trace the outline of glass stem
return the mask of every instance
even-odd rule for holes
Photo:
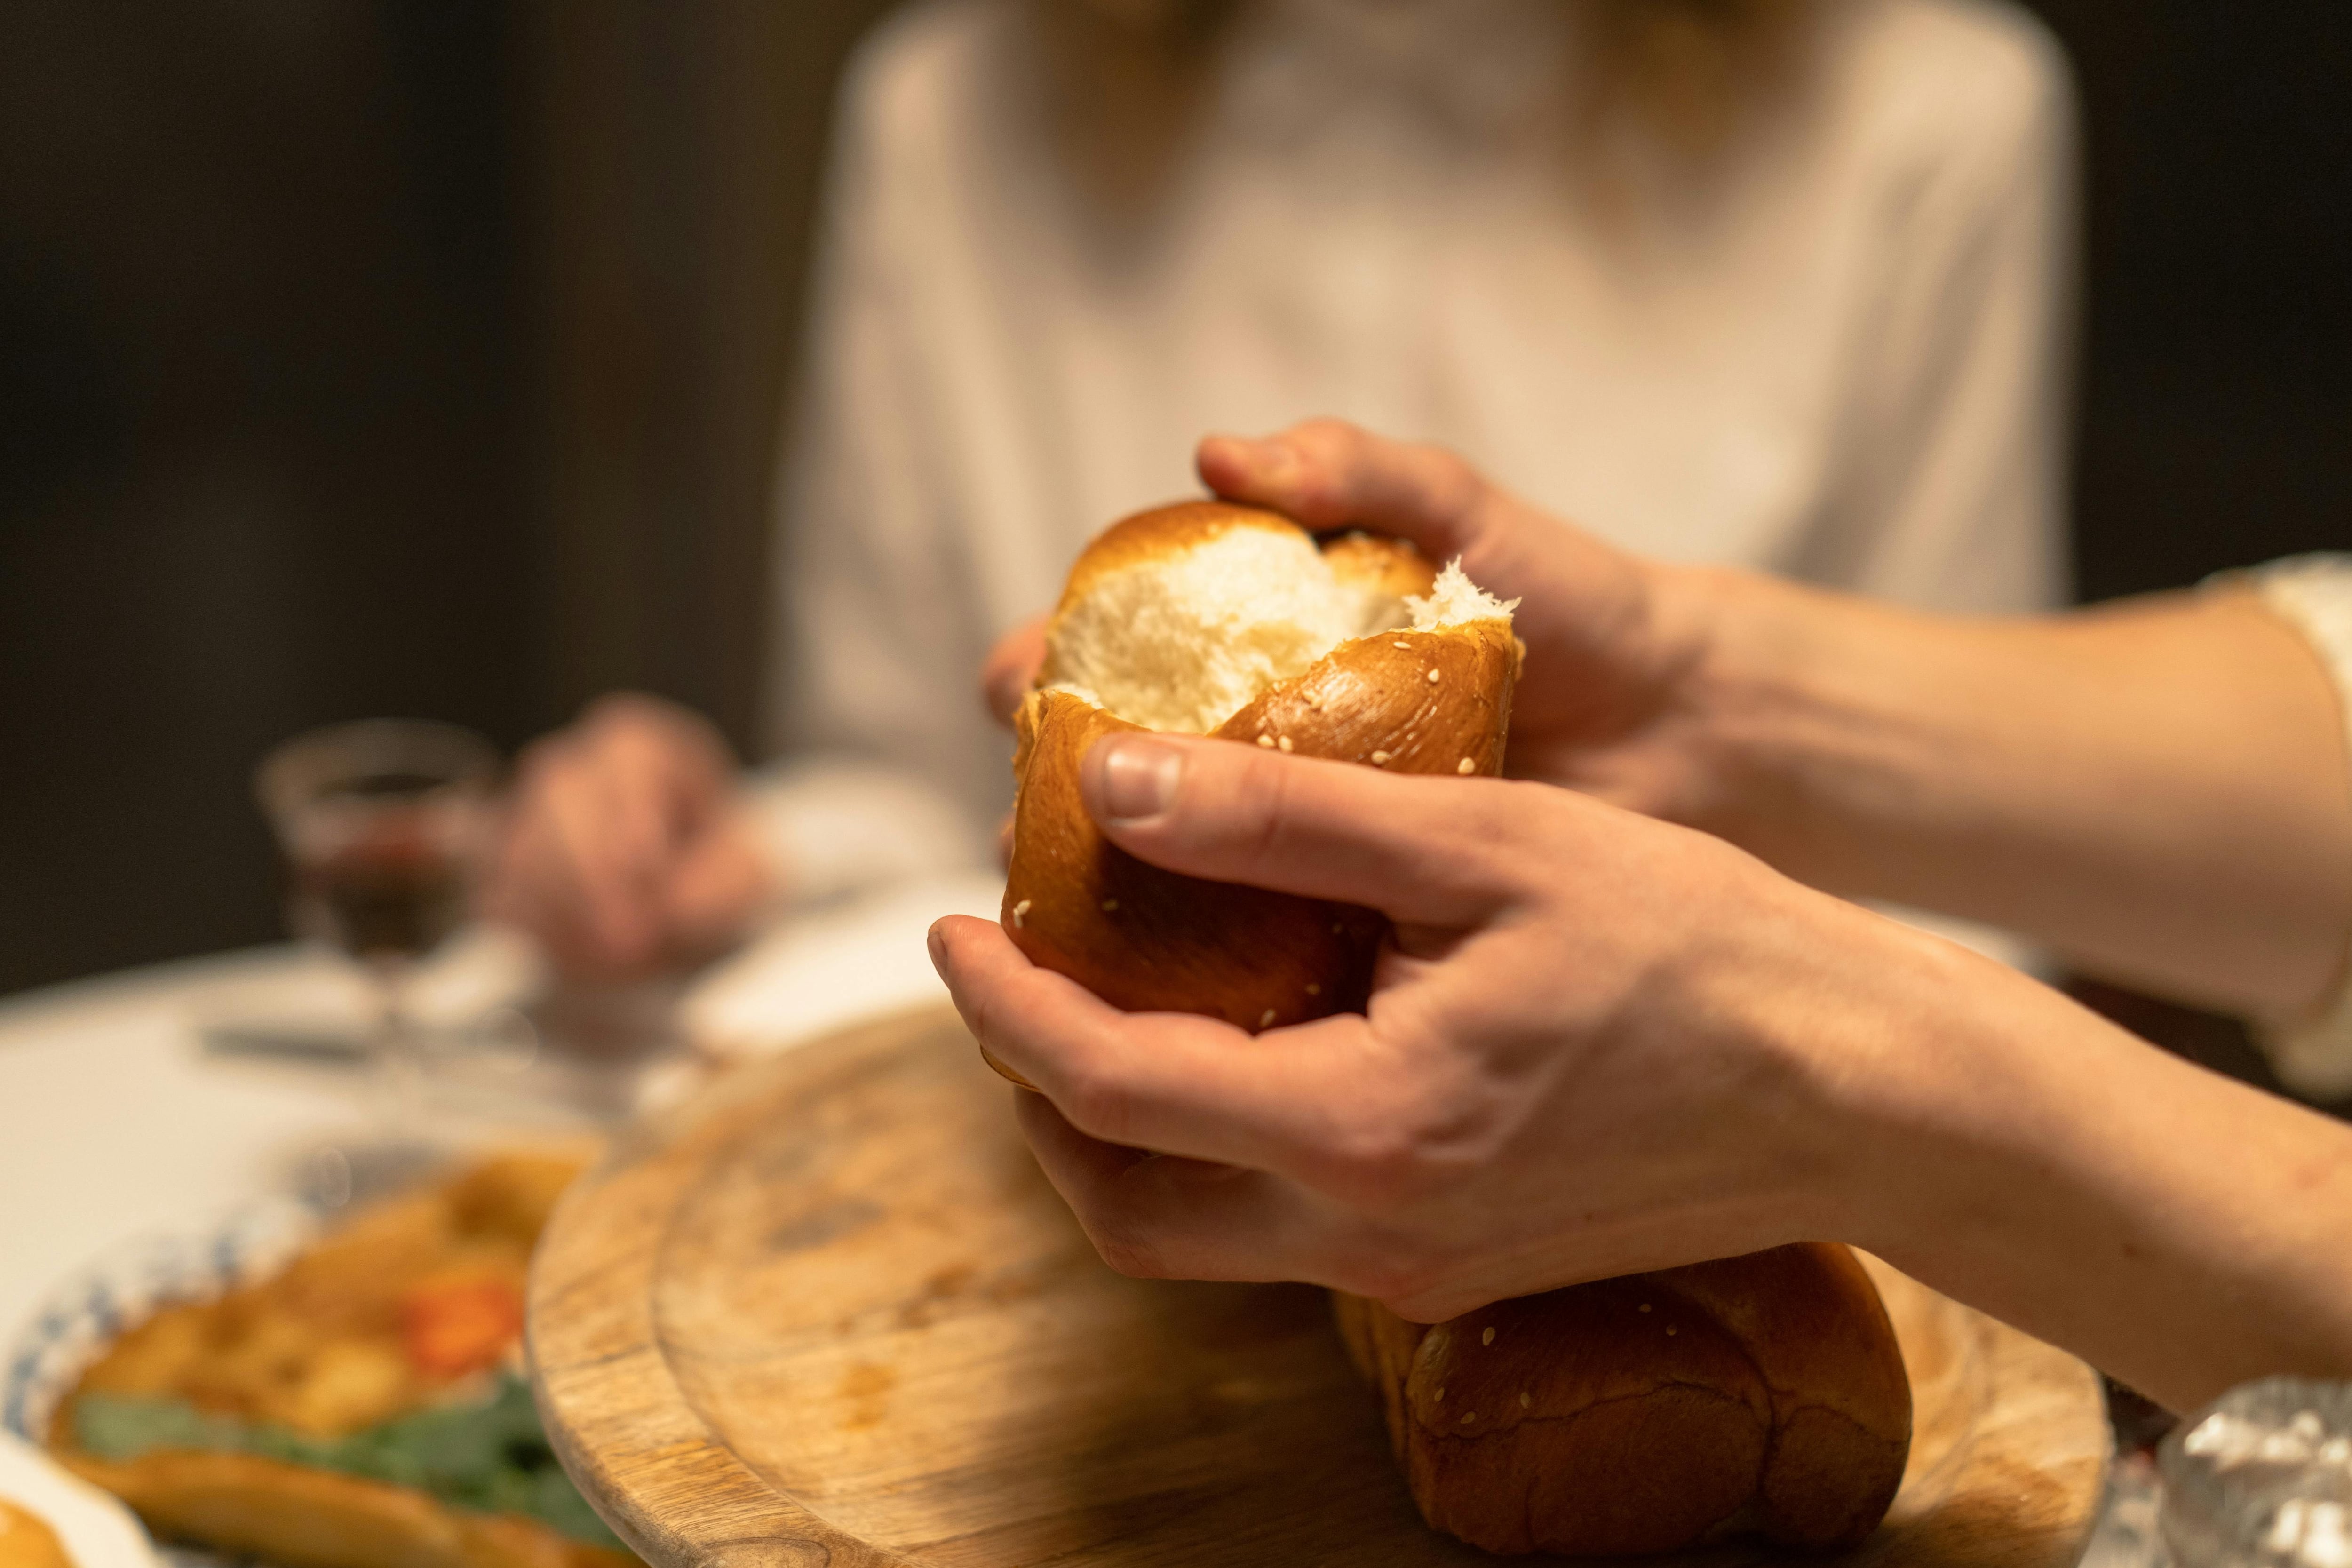
[[[407,1009],[410,964],[402,957],[378,957],[370,964],[377,993],[378,1011],[373,1056],[378,1115],[383,1139],[388,1144],[405,1145],[421,1142],[423,1131],[424,1070],[422,1043]]]

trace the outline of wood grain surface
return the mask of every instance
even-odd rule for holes
[[[693,1101],[633,1130],[559,1208],[535,1262],[529,1316],[534,1372],[550,1435],[577,1482],[624,1537],[656,1568],[778,1568],[803,1564],[1435,1564],[1496,1561],[1423,1527],[1387,1453],[1375,1401],[1348,1368],[1319,1289],[1132,1281],[1105,1268],[1032,1163],[1012,1121],[1009,1088],[989,1073],[952,1014],[925,1012],[868,1026],[736,1071]],[[1918,1413],[1909,1470],[1887,1525],[1850,1563],[2061,1566],[2074,1562],[2092,1521],[2109,1447],[2098,1386],[2081,1363],[1879,1267],[1874,1269],[1903,1342]],[[1724,1565],[1776,1560],[1759,1548],[1733,1543],[1682,1560]]]

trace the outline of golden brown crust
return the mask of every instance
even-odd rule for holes
[[[56,1532],[44,1519],[0,1497],[0,1568],[74,1568],[73,1560]]]
[[[1016,719],[1016,805],[1002,923],[1025,953],[1127,1010],[1177,1010],[1213,1016],[1254,1032],[1361,1006],[1385,920],[1370,910],[1177,876],[1138,861],[1104,840],[1084,811],[1076,780],[1086,751],[1103,735],[1140,728],[1068,693],[1032,692]],[[1405,773],[1450,775],[1499,773],[1518,658],[1507,621],[1499,618],[1427,630],[1383,632],[1345,642],[1298,676],[1272,687],[1218,726],[1214,737]],[[1152,510],[1120,521],[1089,545],[1074,568],[1061,605],[1066,609],[1108,572],[1159,560],[1244,526],[1303,536],[1306,531],[1277,514],[1221,502],[1192,502]],[[1402,598],[1429,593],[1436,573],[1411,543],[1350,531],[1318,542],[1339,578]]]
[[[1909,1390],[1891,1327],[1869,1279],[1844,1247],[1809,1244],[1502,1301],[1436,1326],[1412,1325],[1373,1302],[1335,1296],[1335,1307],[1352,1357],[1380,1392],[1392,1445],[1426,1521],[1488,1551],[1592,1555],[1673,1551],[1736,1527],[1809,1549],[1853,1543],[1874,1530],[1899,1485],[1910,1434]]]
[[[290,1568],[634,1568],[635,1559],[625,1553],[574,1541],[536,1521],[518,1515],[480,1515],[450,1509],[420,1491],[250,1455],[164,1450],[125,1463],[109,1463],[74,1453],[59,1454],[60,1463],[126,1501],[160,1536],[184,1539]]]
[[[1759,1491],[1759,1526],[1770,1538],[1792,1544],[1830,1546],[1857,1542],[1876,1528],[1899,1483],[1911,1434],[1911,1394],[1898,1343],[1875,1287],[1847,1247],[1810,1243],[1692,1266],[1664,1276],[1679,1294],[1730,1329],[1745,1343],[1772,1394],[1775,1441]]]
[[[1087,814],[1079,795],[1078,767],[1096,739],[1139,728],[1066,692],[1032,692],[1016,720],[1022,771],[1002,922],[1016,945],[1039,965],[1065,973],[1124,1010],[1200,1012],[1252,1030],[1301,1022],[1362,1004],[1382,922],[1368,910],[1259,889],[1206,882],[1150,866],[1106,841]]]
[[[1517,663],[1509,623],[1496,618],[1423,631],[1395,630],[1350,640],[1294,679],[1276,685],[1232,716],[1214,733],[1222,738],[1262,744],[1260,737],[1302,754],[1378,766],[1397,773],[1499,775]]]

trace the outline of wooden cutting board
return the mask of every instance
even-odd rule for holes
[[[535,1375],[551,1437],[577,1482],[630,1543],[656,1568],[778,1568],[881,1564],[1435,1564],[1496,1561],[1423,1528],[1391,1464],[1372,1395],[1353,1376],[1317,1289],[1130,1281],[1104,1268],[1030,1159],[1011,1118],[1011,1089],[989,1073],[952,1014],[926,1013],[880,1023],[737,1071],[678,1110],[636,1128],[562,1203],[537,1256],[529,1311]],[[1851,1562],[2061,1568],[2076,1558],[2097,1506],[2110,1442],[2095,1376],[2074,1358],[1877,1268],[1913,1378],[1917,1421],[1908,1472],[1888,1523]],[[1688,1557],[1716,1565],[1786,1560],[1735,1545]]]

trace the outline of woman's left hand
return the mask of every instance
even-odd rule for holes
[[[1860,1173],[1880,1152],[1864,1127],[1895,994],[1979,961],[1789,881],[1723,842],[1538,784],[1403,777],[1204,740],[1129,735],[1098,744],[1082,773],[1087,806],[1113,840],[1143,858],[1186,873],[1377,907],[1396,921],[1368,1010],[1253,1037],[1201,1016],[1120,1014],[1066,978],[1033,966],[992,923],[959,918],[935,927],[932,951],[967,1023],[990,1051],[1044,1091],[1021,1097],[1024,1124],[1047,1173],[1111,1264],[1135,1275],[1326,1282],[1427,1320],[1559,1284],[1867,1228],[1853,1195],[1880,1186]]]
[[[967,1024],[990,1052],[1044,1092],[1016,1097],[1037,1158],[1108,1262],[1133,1275],[1318,1282],[1378,1299],[1408,1318],[1440,1320],[1504,1297],[1806,1239],[1849,1241],[2185,1410],[2266,1372],[2352,1376],[2352,1136],[2342,1125],[2157,1052],[2054,993],[1994,963],[1801,886],[1724,842],[1540,784],[1402,776],[1208,740],[1143,734],[1098,742],[1081,773],[1087,810],[1122,848],[1172,870],[1379,908],[1395,921],[1367,1010],[1256,1036],[1187,1014],[1123,1014],[1024,957],[993,923],[952,918],[932,928],[932,952]]]

